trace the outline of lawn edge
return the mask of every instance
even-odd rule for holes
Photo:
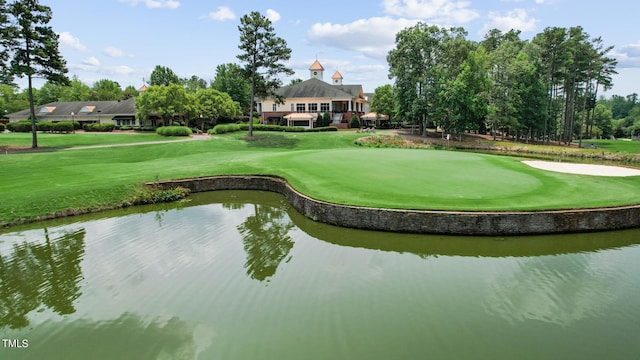
[[[222,190],[256,190],[276,192],[282,194],[298,212],[313,220],[336,226],[381,231],[432,234],[493,236],[494,235],[524,235],[607,231],[640,227],[640,204],[597,208],[562,209],[529,211],[467,211],[395,209],[355,206],[328,202],[312,198],[294,189],[287,180],[278,176],[262,175],[221,175],[151,182],[146,185],[164,188],[184,187],[193,192],[200,192]]]

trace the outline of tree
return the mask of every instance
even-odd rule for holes
[[[216,68],[216,74],[215,79],[211,82],[211,87],[227,94],[235,101],[239,103],[243,111],[248,111],[250,106],[251,85],[245,78],[243,74],[243,70],[239,65],[232,63],[218,65]]]
[[[124,100],[139,96],[139,92],[133,85],[129,85],[123,90],[122,99],[124,99]]]
[[[395,106],[394,91],[393,86],[389,84],[386,84],[378,87],[374,90],[374,94],[371,103],[371,110],[379,114],[388,115],[390,119],[394,117],[395,111]]]
[[[38,89],[37,94],[34,94],[35,104],[37,105],[41,105],[49,103],[54,102],[60,101],[64,92],[66,91],[66,87],[59,84],[53,82],[47,81]]]
[[[37,149],[37,134],[35,108],[33,92],[33,77],[40,76],[55,83],[68,84],[66,64],[59,51],[58,36],[48,24],[52,17],[52,12],[50,7],[42,5],[36,0],[18,0],[9,5],[8,12],[15,19],[15,24],[10,25],[7,29],[9,36],[7,40],[3,40],[3,45],[9,53],[11,57],[8,71],[11,76],[27,77],[28,85],[30,115],[32,124],[32,147]]]
[[[91,89],[91,96],[90,100],[105,101],[112,101],[122,99],[123,95],[123,92],[120,86],[117,82],[107,79],[101,79],[94,83]]]
[[[279,77],[280,74],[292,75],[294,71],[281,63],[290,59],[291,51],[284,39],[276,36],[270,19],[255,11],[242,17],[238,28],[240,32],[240,42],[239,49],[243,52],[236,57],[244,64],[244,73],[251,85],[250,106],[249,137],[253,136],[253,116],[255,97],[274,98],[277,103],[284,103],[283,97],[275,92],[282,86],[282,81]]]
[[[82,82],[75,74],[71,80],[70,85],[65,87],[63,92],[60,97],[59,101],[69,102],[82,101],[86,101],[90,99],[91,93],[91,88],[87,85]]]
[[[149,86],[167,86],[171,84],[182,84],[180,78],[170,68],[158,65],[157,65],[151,73],[150,77]]]
[[[13,77],[9,71],[8,61],[9,59],[9,53],[8,48],[11,44],[11,37],[12,39],[11,31],[10,20],[8,11],[5,0],[0,0],[0,84],[13,85]]]
[[[207,89],[207,81],[195,75],[193,75],[189,78],[181,79],[181,82],[185,89],[188,93],[194,94],[201,89]]]
[[[138,119],[146,119],[151,115],[156,115],[162,117],[164,125],[171,125],[174,116],[178,115],[187,118],[191,115],[195,114],[196,109],[193,95],[187,93],[185,89],[180,85],[176,84],[171,84],[167,86],[151,86],[136,99],[136,110]]]
[[[195,113],[200,118],[215,121],[220,118],[232,118],[242,114],[239,104],[236,102],[227,94],[218,90],[209,88],[210,89],[201,89],[195,93]]]
[[[12,113],[20,111],[28,107],[28,96],[24,93],[19,93],[17,87],[13,85],[0,84],[0,114],[3,115]]]

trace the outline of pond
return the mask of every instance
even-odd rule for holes
[[[317,223],[298,214],[279,194],[249,191],[222,191],[194,195],[187,202],[122,210],[31,225],[0,233],[0,359],[409,359],[424,358],[447,359],[635,358],[640,352],[640,230],[567,235],[520,237],[461,237],[384,233],[341,228]]]

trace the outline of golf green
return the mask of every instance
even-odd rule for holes
[[[532,210],[592,207],[640,203],[640,177],[612,178],[558,173],[531,168],[517,158],[473,153],[445,151],[430,151],[406,149],[341,149],[283,153],[265,158],[263,164],[270,168],[267,172],[283,176],[299,191],[319,199],[346,204],[393,208],[429,209],[438,210]]]

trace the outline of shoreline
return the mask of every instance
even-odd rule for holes
[[[294,208],[307,218],[327,224],[351,228],[380,231],[428,234],[489,236],[501,235],[506,236],[589,232],[617,230],[640,227],[640,204],[613,207],[536,211],[444,211],[376,208],[340,204],[314,199],[295,190],[285,179],[276,176],[256,175],[228,175],[224,176],[212,176],[152,182],[145,184],[165,189],[179,187],[187,188],[192,192],[200,192],[222,190],[256,190],[276,192],[284,195]]]

